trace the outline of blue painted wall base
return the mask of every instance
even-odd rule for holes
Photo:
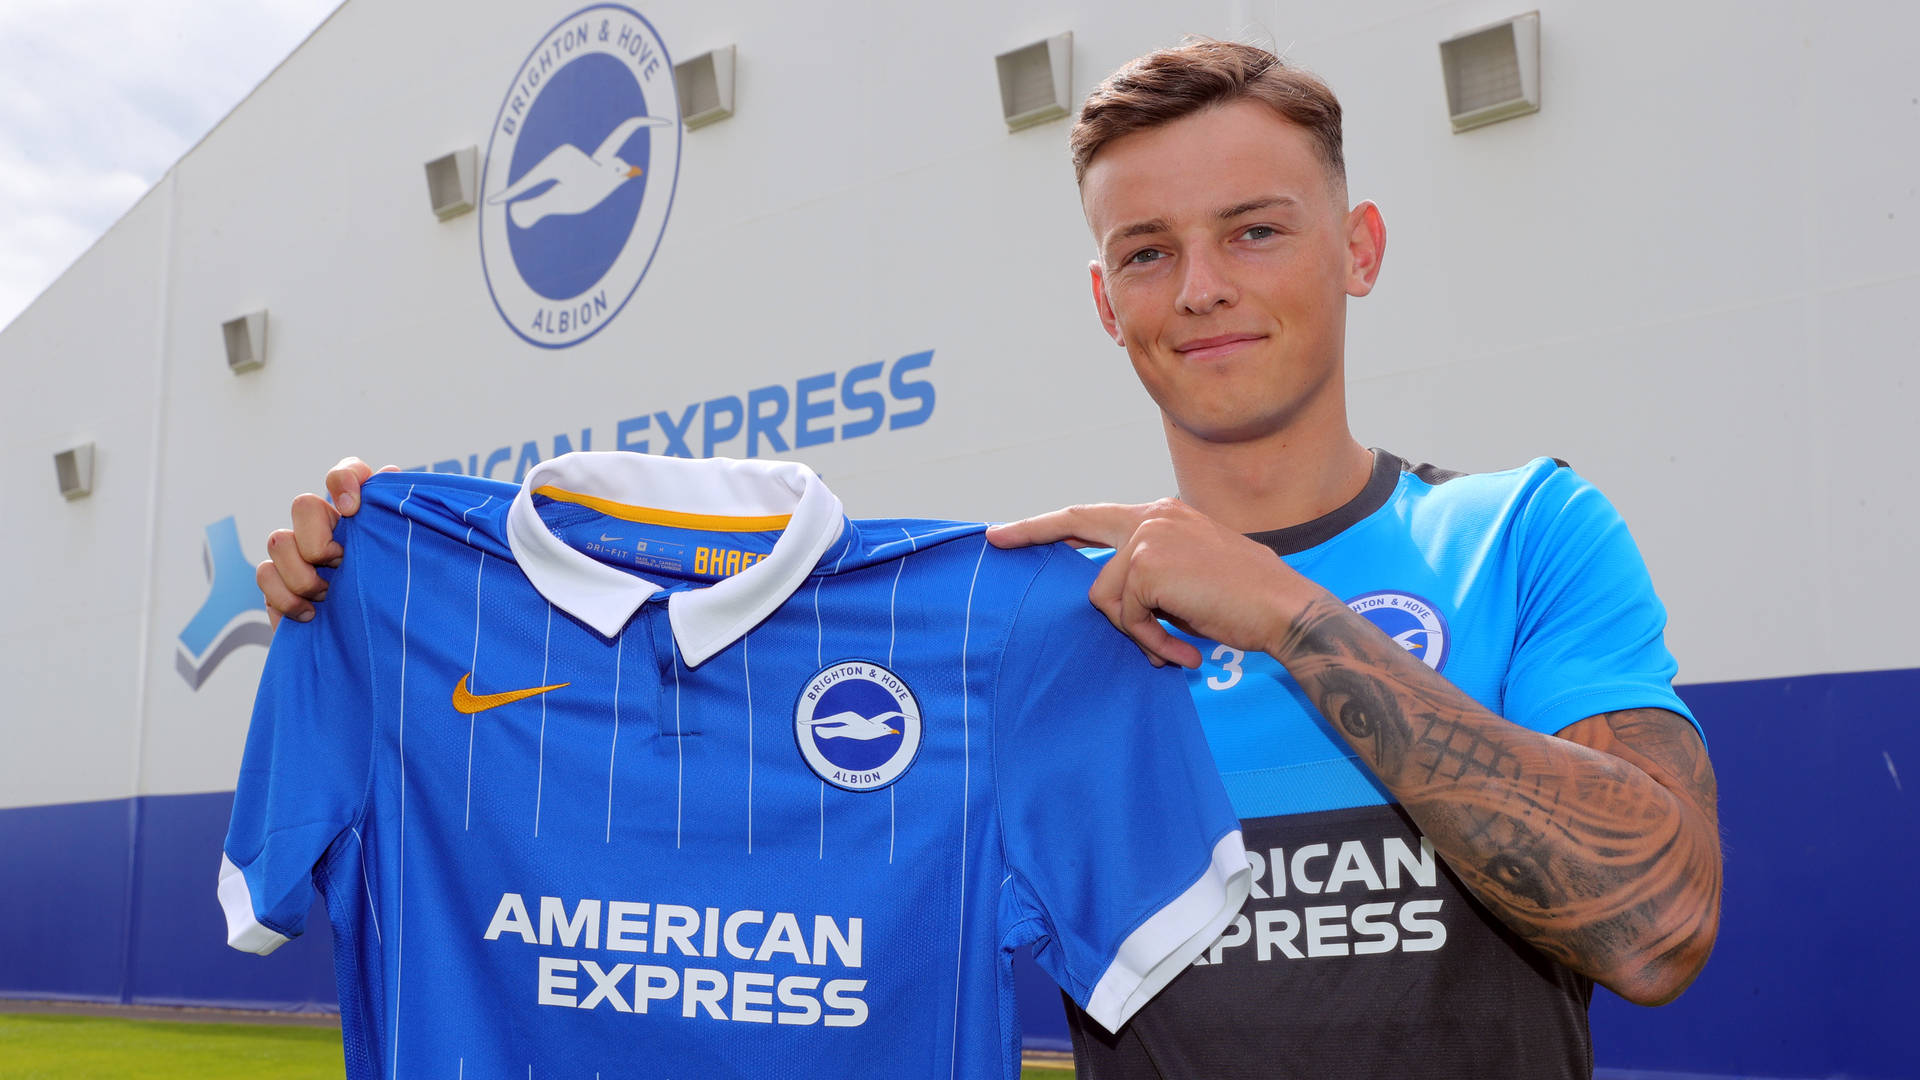
[[[1907,1029],[1914,1006],[1908,976],[1920,967],[1920,932],[1905,913],[1920,880],[1920,668],[1683,687],[1682,695],[1707,727],[1719,779],[1726,850],[1726,899],[1719,945],[1703,976],[1679,1001],[1660,1009],[1640,1009],[1600,990],[1592,1014],[1601,1078],[1745,1077],[1892,1080],[1920,1075]],[[316,905],[306,934],[265,959],[227,950],[215,886],[232,793],[214,793],[0,810],[0,997],[324,1011],[337,1008],[325,911]],[[1025,956],[1015,959],[1027,1044],[1037,1050],[1069,1048],[1057,989]]]
[[[338,1011],[325,906],[316,905],[308,920],[309,932],[264,958],[226,948],[224,919],[214,892],[233,793],[228,792],[0,810],[0,985],[0,997],[156,1005],[187,1005],[299,1011]]]

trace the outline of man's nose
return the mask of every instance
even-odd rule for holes
[[[1227,269],[1221,264],[1217,254],[1207,251],[1190,251],[1184,261],[1178,305],[1183,312],[1198,315],[1206,314],[1219,307],[1231,307],[1237,300],[1237,290]]]

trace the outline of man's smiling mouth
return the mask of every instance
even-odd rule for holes
[[[1226,334],[1194,340],[1175,346],[1175,351],[1185,358],[1199,360],[1212,360],[1234,354],[1254,342],[1264,340],[1265,334]]]

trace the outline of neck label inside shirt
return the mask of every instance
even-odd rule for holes
[[[690,580],[715,581],[735,575],[770,556],[783,531],[779,528],[738,530],[630,520],[604,513],[601,509],[567,500],[545,498],[536,493],[535,508],[551,533],[568,546],[603,562],[645,574],[663,574]],[[680,520],[724,527],[728,518],[695,519],[689,515],[678,515]],[[767,519],[740,519],[749,525],[766,525]]]

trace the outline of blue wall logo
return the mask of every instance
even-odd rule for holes
[[[230,516],[205,526],[202,555],[209,588],[206,600],[178,636],[175,663],[177,672],[196,691],[220,664],[234,650],[247,645],[269,645],[273,632],[254,578],[254,568],[243,553],[234,516]]]
[[[1366,618],[1404,648],[1434,670],[1441,670],[1446,658],[1450,642],[1446,619],[1433,605],[1408,593],[1392,591],[1377,591],[1353,598],[1347,602],[1351,609]]]
[[[480,241],[482,266],[495,306],[517,335],[542,348],[564,348],[585,340],[606,326],[626,304],[649,268],[662,236],[676,187],[682,131],[671,62],[662,42],[642,15],[618,4],[598,4],[568,15],[544,35],[513,78],[492,129],[481,178]]]
[[[922,721],[916,697],[895,673],[877,664],[864,661],[844,661],[828,666],[811,679],[801,691],[795,712],[795,738],[804,761],[823,781],[849,791],[872,791],[891,785],[912,766],[921,745]]]

